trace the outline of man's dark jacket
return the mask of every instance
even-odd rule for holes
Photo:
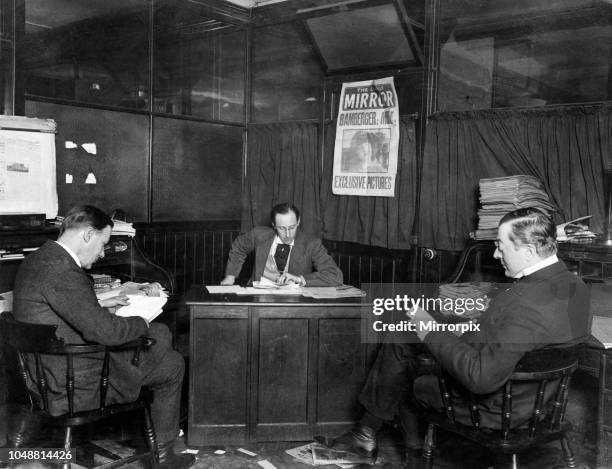
[[[320,239],[298,230],[289,258],[288,273],[304,276],[307,286],[341,285],[343,281],[342,273],[323,245]],[[237,237],[230,250],[228,263],[226,269],[226,275],[237,277],[247,256],[250,252],[255,251],[255,264],[252,279],[259,280],[263,274],[267,259],[276,233],[271,227],[257,227],[252,230]]]
[[[557,262],[519,280],[492,300],[490,306],[479,321],[480,331],[469,332],[459,337],[449,332],[431,332],[425,338],[425,343],[437,360],[459,383],[472,392],[480,395],[480,402],[484,409],[483,426],[499,426],[502,397],[500,389],[510,376],[519,360],[528,352],[545,347],[566,346],[584,341],[588,337],[589,309],[589,291],[581,279],[569,272],[563,262]],[[535,393],[533,386],[514,387],[513,410],[519,415],[527,417],[532,410]]]
[[[99,306],[90,278],[63,247],[53,241],[49,241],[27,257],[20,266],[16,277],[14,289],[14,314],[16,319],[23,322],[58,325],[57,336],[72,344],[96,343],[106,345],[122,344],[147,333],[148,326],[141,317],[124,318],[113,315],[105,308]],[[139,395],[141,378],[138,368],[131,365],[131,353],[112,353],[110,363],[110,382],[107,403],[133,400]],[[75,406],[78,411],[98,407],[98,392],[102,355],[97,354],[75,360],[75,381],[79,387],[75,389]],[[48,370],[51,377],[48,382],[50,389],[49,404],[52,415],[67,412],[65,396],[65,358],[48,356],[44,358],[44,365]]]

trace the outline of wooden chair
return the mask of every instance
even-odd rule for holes
[[[65,344],[62,339],[57,338],[55,333],[57,326],[24,323],[7,316],[3,324],[7,343],[16,353],[20,376],[28,395],[29,403],[28,413],[24,415],[14,432],[12,438],[13,447],[17,448],[24,445],[28,422],[33,417],[43,423],[64,428],[64,441],[63,446],[66,451],[74,451],[72,447],[73,428],[94,423],[115,415],[135,411],[141,411],[143,415],[143,426],[147,451],[122,459],[116,460],[98,467],[102,469],[112,469],[139,459],[147,459],[153,469],[157,469],[159,465],[155,434],[150,413],[150,404],[152,400],[152,392],[145,387],[136,401],[127,403],[106,405],[106,399],[109,381],[109,353],[130,350],[134,351],[132,362],[136,367],[139,363],[141,350],[153,344],[153,339],[145,337],[117,346],[89,345],[75,345]],[[74,362],[80,355],[103,352],[104,356],[99,385],[100,396],[99,407],[90,410],[80,411],[75,409],[74,402],[75,379]],[[66,364],[66,395],[68,412],[62,415],[54,416],[49,413],[47,376],[41,359],[46,355],[65,356]],[[35,376],[32,377],[37,389],[34,391],[28,387],[29,376],[26,361],[27,357],[34,359]],[[65,469],[70,468],[70,463],[66,463],[61,466]]]
[[[459,423],[455,418],[455,411],[445,372],[438,375],[440,390],[445,412],[428,411],[426,417],[428,424],[423,450],[423,466],[427,469],[431,469],[433,465],[433,454],[435,446],[436,427],[460,436],[497,454],[510,455],[513,469],[518,468],[518,453],[556,440],[560,441],[564,460],[568,468],[577,468],[576,463],[566,435],[572,425],[563,420],[568,400],[569,385],[571,376],[578,366],[578,356],[581,345],[564,348],[550,348],[528,353],[517,365],[513,373],[503,388],[503,399],[500,429],[481,428],[478,402],[472,394],[468,396],[471,425]],[[513,409],[512,404],[514,383],[534,382],[537,386],[532,413],[527,424],[517,427],[513,426]],[[544,400],[547,386],[556,386],[551,401],[547,403]]]

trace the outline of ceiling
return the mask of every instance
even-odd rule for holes
[[[114,11],[123,11],[133,8],[142,8],[143,0],[98,0],[94,1],[88,0],[26,0],[26,24],[27,32],[34,32],[47,29],[51,29],[88,18],[104,15]],[[288,0],[224,0],[230,3],[246,8],[250,8],[284,2]]]
[[[231,3],[247,8],[253,8],[259,6],[287,1],[288,0],[225,0]]]

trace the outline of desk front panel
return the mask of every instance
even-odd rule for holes
[[[332,434],[350,427],[358,415],[357,396],[364,382],[375,352],[375,345],[361,343],[360,320],[361,305],[336,305],[326,304],[304,305],[270,304],[263,305],[247,304],[238,306],[230,303],[223,305],[190,305],[191,319],[190,413],[188,440],[190,444],[239,443],[250,441],[301,441],[310,439],[317,434]]]
[[[203,444],[210,442],[244,442],[247,434],[248,368],[249,321],[247,307],[227,307],[212,306],[191,308],[189,385],[189,442]]]

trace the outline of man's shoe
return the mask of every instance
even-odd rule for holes
[[[371,459],[374,461],[376,457],[377,449],[376,431],[370,427],[362,425],[358,425],[348,432],[332,441],[330,447],[334,449],[341,450],[364,456]]]
[[[176,454],[174,451],[174,441],[170,441],[170,442],[158,445],[159,465],[160,469],[187,469],[195,463],[195,456],[191,454]]]

